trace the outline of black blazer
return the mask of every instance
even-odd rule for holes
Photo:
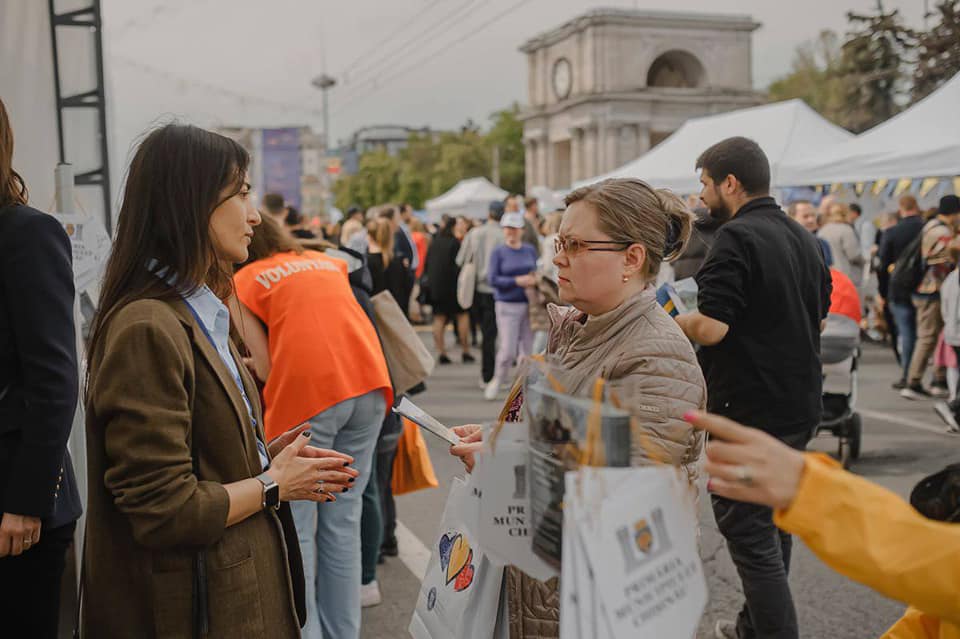
[[[13,206],[0,209],[0,396],[0,511],[39,517],[45,530],[75,521],[83,509],[66,446],[72,425],[78,397],[78,375],[73,306],[74,290],[71,244],[63,228],[55,218],[25,206]]]

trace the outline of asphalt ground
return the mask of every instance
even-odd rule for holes
[[[919,479],[960,459],[960,436],[950,435],[933,410],[933,402],[904,400],[889,386],[899,375],[889,348],[865,344],[861,360],[858,405],[864,424],[862,455],[851,470],[906,497]],[[440,487],[397,497],[398,518],[401,524],[401,558],[390,558],[377,572],[385,603],[364,611],[362,638],[377,639],[408,637],[407,627],[416,603],[421,573],[427,557],[425,542],[433,537],[439,525],[451,479],[464,473],[459,461],[449,455],[446,445],[436,438],[425,435]],[[791,581],[802,637],[812,639],[863,639],[880,636],[902,613],[905,605],[890,600],[831,571],[799,540],[795,541]],[[479,387],[480,363],[437,366],[426,392],[412,399],[446,425],[489,422],[495,418],[501,403],[484,401]],[[712,629],[717,618],[733,619],[743,602],[739,580],[709,508],[709,500],[704,492],[701,499],[702,553],[711,596],[700,625],[699,639],[713,638]],[[834,453],[837,439],[824,435],[810,443],[810,449]],[[452,349],[451,357],[459,363],[459,350]],[[420,336],[430,343],[428,333]]]

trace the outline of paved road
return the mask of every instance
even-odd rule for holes
[[[897,374],[890,351],[876,346],[865,346],[861,369],[859,406],[864,416],[863,457],[852,470],[905,496],[920,478],[960,459],[960,437],[947,435],[930,402],[912,402],[900,398],[889,386]],[[865,639],[878,636],[902,614],[903,606],[848,581],[826,568],[802,543],[796,543],[791,581],[798,610],[802,637],[812,639]],[[479,365],[455,364],[438,368],[425,393],[414,400],[447,425],[488,421],[495,418],[499,404],[484,402],[478,387]],[[415,569],[422,558],[415,555],[422,542],[432,537],[438,527],[451,477],[462,473],[462,465],[448,454],[443,444],[428,435],[428,444],[441,487],[398,498],[399,519],[412,536],[404,546],[405,560]],[[711,596],[701,624],[699,639],[713,639],[711,629],[716,619],[733,617],[743,601],[739,581],[704,497],[701,521],[703,532],[703,554]],[[392,559],[382,566],[379,575],[385,601],[381,606],[364,611],[363,639],[390,639],[408,636],[406,629],[416,601],[419,580],[403,561]],[[812,449],[833,451],[837,441],[823,436],[810,444]]]

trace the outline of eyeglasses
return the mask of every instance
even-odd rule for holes
[[[565,252],[569,256],[574,256],[584,251],[609,252],[618,252],[626,250],[634,242],[607,240],[583,240],[578,238],[562,236],[558,235],[554,241],[554,245],[555,253]],[[592,248],[591,245],[618,245],[620,248]]]

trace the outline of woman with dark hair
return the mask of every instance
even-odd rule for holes
[[[310,639],[325,637],[359,639],[360,619],[362,497],[371,475],[374,452],[384,417],[393,400],[390,378],[376,330],[355,297],[349,281],[346,261],[300,247],[271,219],[265,218],[255,232],[249,251],[251,262],[239,270],[234,279],[238,301],[233,314],[251,352],[258,375],[265,382],[266,428],[267,436],[278,436],[307,421],[315,443],[341,451],[353,457],[358,475],[334,504],[320,506],[306,501],[292,505],[303,560],[306,583],[307,621],[303,635]]]
[[[452,363],[446,352],[445,337],[445,329],[448,322],[455,321],[457,334],[463,353],[462,357],[464,364],[475,361],[470,352],[469,334],[469,315],[460,306],[457,300],[457,282],[460,268],[456,265],[456,257],[460,248],[460,242],[454,235],[454,228],[457,223],[456,219],[448,218],[431,244],[426,255],[426,276],[429,283],[430,302],[434,312],[433,333],[439,364],[447,364]]]
[[[306,446],[311,433],[300,427],[270,441],[265,439],[256,387],[229,338],[230,317],[224,301],[232,292],[232,265],[246,261],[251,237],[261,218],[249,196],[247,152],[231,139],[191,126],[168,125],[151,132],[139,146],[129,169],[114,245],[106,267],[99,310],[92,327],[86,400],[89,497],[82,602],[82,629],[84,637],[187,636],[223,637],[257,636],[298,637],[305,614],[302,563],[288,500],[330,501],[357,476],[348,455]]]
[[[401,301],[408,294],[407,281],[408,271],[402,260],[395,253],[395,235],[392,224],[388,218],[378,218],[368,223],[368,243],[367,252],[368,264],[373,280],[373,295],[385,291],[389,291],[399,306],[404,307]]]
[[[58,220],[27,206],[29,192],[22,178],[12,169],[13,135],[4,105],[0,100],[0,514],[0,581],[5,593],[0,599],[0,622],[8,636],[57,637],[61,581],[66,555],[82,507],[66,445],[74,419],[78,390],[78,375],[73,308],[74,292],[70,241]]]

